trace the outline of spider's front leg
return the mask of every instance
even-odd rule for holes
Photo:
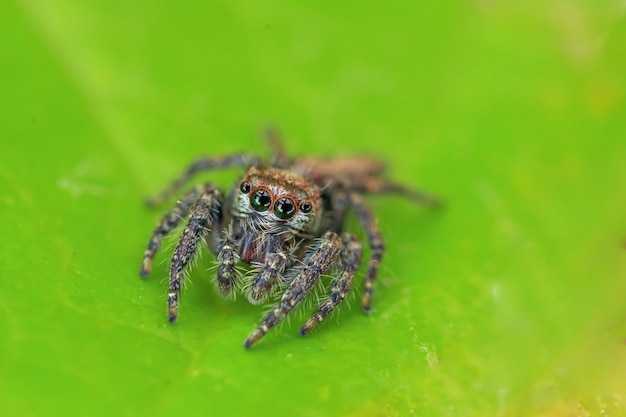
[[[190,211],[201,195],[205,191],[214,188],[209,184],[202,184],[188,192],[176,206],[162,218],[153,233],[144,253],[140,274],[142,278],[146,278],[151,271],[154,257],[162,242],[164,237],[175,229],[185,217],[189,215]]]
[[[310,250],[305,257],[303,263],[291,270],[293,278],[281,298],[278,304],[269,312],[265,316],[262,320],[260,325],[251,333],[244,343],[244,347],[248,348],[260,339],[273,327],[283,320],[286,316],[289,313],[301,303],[314,286],[319,280],[321,275],[333,265],[338,259],[342,246],[341,238],[335,232],[327,232],[318,242],[315,247]]]
[[[173,323],[177,320],[180,291],[184,284],[184,277],[185,269],[194,258],[198,248],[198,243],[201,242],[210,231],[213,224],[219,224],[221,216],[220,197],[219,191],[213,187],[208,187],[199,198],[190,216],[186,226],[173,253],[169,277],[168,302],[168,320]]]
[[[355,236],[349,233],[342,234],[343,249],[341,253],[341,269],[333,280],[329,296],[325,301],[321,303],[318,309],[304,325],[300,328],[300,334],[303,336],[318,326],[320,322],[330,314],[344,299],[352,284],[354,275],[361,261],[362,246]]]

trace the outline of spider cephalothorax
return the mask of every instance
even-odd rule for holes
[[[224,158],[203,158],[196,161],[167,189],[158,197],[150,201],[151,206],[158,203],[179,189],[198,171],[232,167],[247,167],[247,171],[232,189],[223,194],[213,184],[202,184],[191,190],[158,224],[145,251],[140,276],[145,277],[150,273],[154,256],[164,237],[186,218],[187,222],[172,256],[169,276],[168,307],[169,322],[175,322],[178,316],[179,299],[185,273],[203,241],[217,257],[216,287],[223,296],[230,296],[240,287],[251,303],[257,304],[278,293],[278,302],[264,317],[259,325],[246,340],[244,346],[249,347],[300,305],[324,274],[332,273],[328,297],[322,300],[317,310],[300,329],[302,336],[314,328],[342,302],[351,286],[354,274],[361,262],[361,245],[353,234],[343,231],[345,216],[352,209],[365,231],[371,252],[364,283],[362,306],[366,312],[370,311],[372,288],[384,250],[384,244],[374,216],[359,195],[370,193],[395,193],[432,206],[437,200],[422,193],[388,182],[382,178],[382,165],[366,158],[316,159],[289,160],[282,151],[274,134],[270,137],[274,154],[269,164],[255,156],[239,154]],[[253,273],[240,273],[236,267],[239,262],[249,265]]]
[[[281,169],[270,167],[261,167],[251,166],[244,177],[239,186],[239,191],[231,216],[247,219],[248,229],[266,231],[272,234],[276,233],[283,234],[299,235],[311,233],[318,227],[322,209],[320,193],[317,185],[294,173]]]

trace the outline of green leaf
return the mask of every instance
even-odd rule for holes
[[[280,1],[184,3],[31,1],[0,4],[1,25],[0,198],[0,416],[107,415],[451,416],[626,415],[625,371],[626,306],[626,145],[625,22],[619,2],[378,2],[304,4]],[[180,320],[173,326],[166,322],[165,295],[168,258],[175,237],[168,242],[148,280],[138,279],[141,256],[155,223],[168,207],[148,211],[142,204],[200,155],[225,155],[242,151],[268,155],[258,131],[269,124],[282,129],[291,155],[316,156],[369,155],[387,163],[390,179],[431,191],[446,199],[445,211],[431,211],[395,197],[369,197],[388,246],[375,289],[374,309],[368,317],[360,311],[358,297],[364,271],[361,267],[352,297],[324,326],[303,339],[296,334],[308,311],[295,316],[248,351],[241,345],[267,308],[219,298],[212,286],[212,255],[206,254],[191,274],[191,284],[183,294]],[[205,177],[229,188],[239,172],[231,171]]]

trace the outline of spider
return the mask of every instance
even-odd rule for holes
[[[169,323],[178,319],[180,291],[184,286],[185,274],[204,241],[217,258],[216,288],[223,297],[230,297],[240,288],[252,304],[260,304],[273,296],[279,300],[246,339],[243,347],[249,348],[301,304],[324,275],[332,273],[327,297],[323,298],[315,312],[300,329],[300,334],[305,335],[318,326],[344,299],[352,284],[355,273],[361,262],[362,246],[354,234],[343,230],[347,213],[352,210],[365,232],[370,253],[362,297],[362,309],[370,313],[373,286],[384,251],[385,245],[374,215],[362,198],[362,194],[383,193],[397,194],[430,206],[438,205],[435,198],[417,190],[412,190],[386,180],[382,177],[383,165],[373,160],[360,157],[329,159],[290,159],[284,153],[277,133],[271,130],[267,135],[273,157],[266,163],[258,156],[242,153],[220,158],[201,158],[192,163],[181,176],[157,196],[147,201],[149,206],[155,206],[177,192],[197,173],[203,171],[238,167],[246,169],[245,173],[232,189],[223,192],[211,183],[201,184],[190,190],[159,222],[150,239],[143,257],[140,276],[145,277],[150,273],[154,257],[165,236],[173,231],[184,218],[188,219],[171,258],[167,299]],[[237,265],[242,262],[250,266],[244,274]]]

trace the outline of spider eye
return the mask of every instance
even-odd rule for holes
[[[283,219],[287,219],[292,218],[296,211],[296,207],[294,202],[289,198],[282,197],[284,198],[279,198],[276,202],[274,206],[274,213],[278,218]]]
[[[300,209],[303,213],[307,213],[310,212],[312,208],[312,204],[308,201],[303,201],[300,205]]]
[[[262,212],[268,210],[271,204],[271,196],[268,191],[262,189],[258,189],[250,195],[250,206],[257,211]]]
[[[244,181],[240,184],[240,191],[245,194],[247,194],[250,192],[251,188],[250,184],[248,182]]]

